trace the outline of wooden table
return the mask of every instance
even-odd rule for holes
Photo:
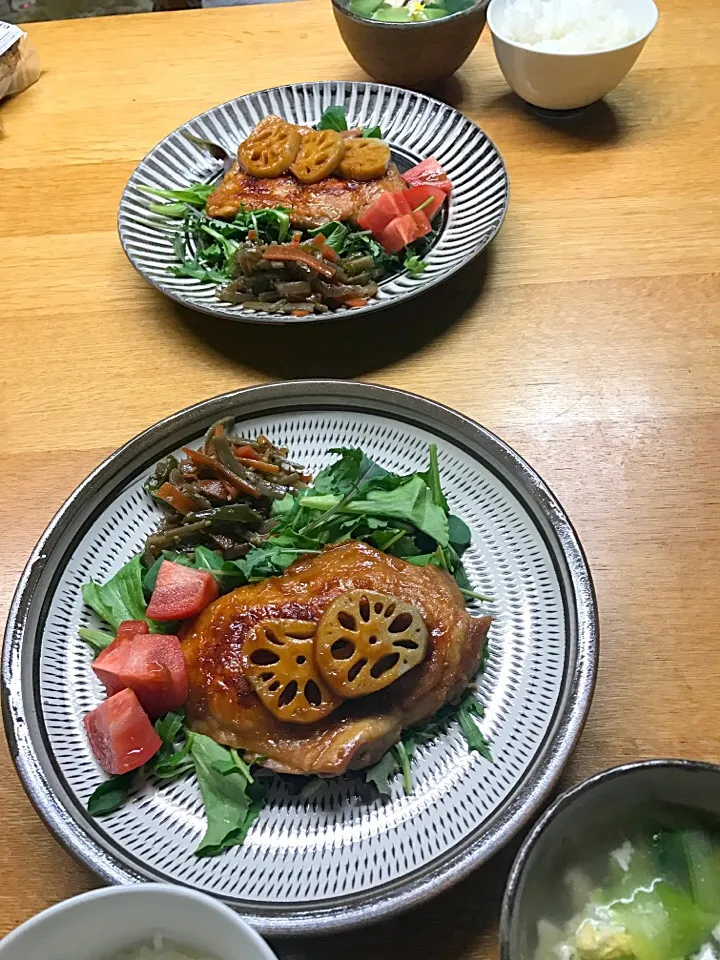
[[[114,220],[120,192],[137,161],[167,132],[207,107],[252,90],[300,80],[363,77],[337,35],[328,0],[300,4],[58,22],[30,27],[46,72],[36,86],[0,109],[6,135],[0,144],[0,614],[6,612],[17,577],[39,533],[66,496],[105,455],[154,421],[188,404],[230,389],[275,379],[320,375],[363,378],[410,389],[457,408],[491,428],[526,456],[555,490],[577,526],[594,572],[602,621],[602,659],[595,701],[582,741],[565,775],[565,785],[611,764],[649,755],[720,759],[717,693],[720,677],[718,561],[720,546],[720,378],[719,271],[720,4],[665,0],[658,28],[635,70],[613,95],[576,121],[550,124],[528,113],[507,90],[486,35],[464,68],[438,94],[479,122],[499,146],[509,166],[512,204],[502,233],[474,272],[381,319],[280,331],[219,323],[174,307],[137,277],[120,249]],[[508,854],[420,911],[355,935],[284,948],[287,954],[328,959],[352,951],[356,957],[494,958],[498,908]],[[97,881],[64,852],[33,813],[2,745],[0,788],[0,935],[47,905],[91,887]]]

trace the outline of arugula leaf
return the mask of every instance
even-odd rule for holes
[[[316,776],[307,778],[307,779],[300,792],[299,798],[305,800],[309,800],[321,793],[324,787],[324,782],[322,778]]]
[[[323,494],[328,493],[343,496],[360,488],[361,480],[363,487],[390,474],[369,459],[362,450],[354,448],[333,448],[328,452],[341,456],[339,460],[319,472],[314,480],[312,490],[313,494]]]
[[[433,443],[429,445],[429,469],[421,475],[428,485],[432,493],[434,503],[441,507],[446,514],[448,511],[448,504],[443,492],[440,479],[439,465],[437,444]]]
[[[93,792],[87,802],[87,810],[94,817],[110,814],[120,808],[127,798],[133,786],[137,771],[134,770],[120,775],[113,775],[107,780],[102,782]]]
[[[96,656],[105,649],[110,645],[115,638],[113,635],[109,634],[104,631],[96,629],[83,627],[78,629],[78,634],[79,638],[86,642]]]
[[[455,515],[450,514],[448,517],[449,539],[450,545],[453,547],[459,558],[471,544],[472,538],[472,534],[467,524]]]
[[[464,698],[458,709],[458,721],[467,742],[469,751],[476,751],[492,763],[493,759],[488,742],[474,718],[481,719],[484,715],[484,706],[473,696]]]
[[[383,757],[372,767],[367,768],[363,771],[365,782],[374,784],[379,793],[383,796],[390,796],[391,792],[390,779],[399,771],[400,767],[392,749],[385,753]]]
[[[340,105],[333,105],[326,108],[316,126],[316,130],[323,130],[328,129],[342,132],[348,130],[346,115],[346,110],[344,106]]]
[[[149,203],[149,210],[154,214],[174,219],[183,219],[188,206],[184,203],[167,203],[163,204],[153,203]]]
[[[432,492],[422,477],[415,475],[389,491],[374,489],[369,490],[364,497],[352,499],[340,508],[343,513],[359,514],[364,516],[385,517],[406,520],[431,537],[441,546],[447,546],[449,541],[447,516],[441,507],[434,503]],[[319,495],[310,495],[302,498],[302,507],[317,510],[328,511],[339,505],[340,497],[331,494]]]
[[[404,790],[407,795],[413,794],[413,784],[410,766],[413,746],[411,741],[408,743],[402,739],[391,748],[397,762],[402,773]]]
[[[155,729],[163,742],[158,752],[146,765],[147,771],[160,779],[175,779],[193,770],[195,766],[193,759],[190,753],[190,740],[184,736],[184,712],[181,710],[176,712],[170,712],[155,722]]]
[[[317,228],[308,231],[309,236],[315,236],[321,233],[326,237],[325,243],[339,254],[342,253],[346,239],[350,231],[346,224],[339,221],[332,221]]]
[[[250,827],[264,806],[264,791],[257,781],[250,783],[242,770],[233,762],[231,768],[226,762],[229,751],[204,735],[192,733],[190,737],[190,750],[195,763],[197,777],[207,816],[207,829],[196,851],[197,855],[212,856],[234,845],[242,844]]]
[[[186,188],[178,189],[166,189],[156,188],[146,185],[139,185],[137,189],[142,193],[148,195],[181,202],[184,204],[189,204],[203,209],[208,198],[213,193],[216,188],[215,184],[197,183]]]
[[[405,258],[403,264],[406,271],[413,277],[420,276],[425,271],[427,264],[423,259],[415,254],[408,254]]]
[[[106,583],[99,585],[92,581],[82,586],[82,595],[84,602],[94,610],[102,620],[108,623],[116,630],[120,623],[125,620],[138,620],[145,619],[146,606],[143,590],[143,573],[140,555],[136,555],[131,561],[123,565]],[[154,622],[147,620],[152,628]]]

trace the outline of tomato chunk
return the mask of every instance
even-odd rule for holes
[[[387,250],[394,253],[398,252],[404,247],[430,232],[432,228],[429,220],[424,211],[420,211],[401,216],[392,221],[382,232],[379,239],[382,246]]]
[[[415,211],[422,206],[422,210],[431,222],[445,201],[446,193],[442,190],[436,187],[427,185],[418,185],[420,186],[410,187],[404,194],[409,204],[411,211]]]
[[[453,186],[438,161],[434,158],[428,158],[402,175],[404,180],[411,186],[423,185],[437,187],[447,194],[451,192]]]
[[[374,235],[379,236],[380,232],[395,218],[411,212],[412,208],[407,201],[405,191],[387,192],[383,193],[363,211],[358,219],[359,226],[364,230],[370,230]]]
[[[127,620],[120,623],[116,632],[116,640],[122,638],[127,637],[131,638],[140,634],[149,634],[149,628],[148,623],[144,620]]]
[[[127,687],[134,692],[146,712],[152,717],[159,717],[182,706],[188,696],[188,679],[186,666],[180,642],[176,636],[160,634],[144,634],[114,642],[94,660],[91,668],[112,694]]]
[[[147,609],[147,616],[151,619],[162,622],[184,619],[196,615],[217,598],[219,591],[216,581],[209,572],[189,568],[171,561],[164,560],[159,569],[155,588]]]
[[[83,718],[92,751],[103,769],[110,774],[121,774],[138,768],[151,759],[161,746],[161,740],[135,694],[131,689],[125,689],[106,700]]]

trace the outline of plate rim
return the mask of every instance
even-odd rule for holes
[[[19,580],[9,609],[2,660],[2,705],[6,737],[19,778],[33,806],[57,840],[72,855],[108,883],[149,882],[85,832],[50,786],[30,738],[24,709],[20,657],[26,643],[34,644],[34,637],[26,635],[25,624],[29,612],[47,599],[37,593],[40,578],[66,523],[81,514],[86,504],[119,469],[132,463],[150,441],[171,435],[232,405],[240,415],[258,413],[251,407],[263,404],[268,413],[284,401],[300,410],[314,398],[318,408],[342,407],[343,400],[354,401],[356,410],[365,401],[374,400],[372,411],[387,416],[432,413],[435,420],[457,430],[469,447],[489,451],[517,479],[557,541],[549,547],[554,564],[562,558],[574,601],[575,668],[564,683],[549,730],[532,761],[508,797],[469,837],[426,865],[410,889],[407,884],[415,872],[346,898],[350,904],[337,903],[289,904],[276,914],[247,909],[220,896],[262,934],[276,936],[316,935],[350,929],[397,914],[445,891],[493,856],[543,808],[581,734],[592,700],[598,665],[598,612],[591,575],[580,541],[570,521],[547,485],[521,456],[489,430],[451,408],[403,390],[369,383],[327,379],[282,382],[244,388],[195,403],[151,425],[105,458],[62,504],[38,541]]]
[[[327,323],[383,311],[404,303],[433,289],[473,263],[490,245],[502,229],[508,211],[510,199],[510,180],[507,165],[495,142],[479,124],[450,104],[422,92],[373,81],[332,80],[302,81],[253,90],[215,105],[188,119],[168,133],[149,150],[134,167],[123,188],[118,205],[117,230],[122,249],[128,261],[143,280],[160,293],[181,306],[199,313],[229,322],[279,326],[315,323]],[[341,84],[362,90],[367,87],[383,90],[397,90],[451,110],[477,128],[485,138],[499,161],[502,170],[505,189],[504,205],[495,226],[486,241],[463,260],[417,288],[412,288],[388,300],[371,301],[364,307],[338,310],[296,318],[272,314],[262,315],[239,311],[235,317],[202,304],[192,303],[145,274],[127,248],[125,232],[121,223],[123,209],[131,184],[139,169],[157,149],[171,137],[210,112],[233,104],[249,96],[268,94],[275,91],[321,87],[325,85]]]

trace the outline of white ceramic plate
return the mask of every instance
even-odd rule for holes
[[[73,853],[110,883],[148,880],[186,884],[224,899],[262,932],[275,935],[317,932],[364,923],[429,897],[487,859],[531,817],[551,789],[581,729],[591,698],[596,666],[597,621],[589,573],[569,521],[540,479],[517,455],[485,429],[445,408],[397,390],[341,381],[304,381],[251,388],[201,403],[154,426],[111,456],[70,498],[41,539],[24,574],[13,604],[4,647],[3,702],[11,750],[27,791],[51,829]],[[79,596],[83,581],[106,578],[137,552],[159,516],[141,486],[156,460],[183,445],[198,443],[210,422],[233,413],[244,434],[261,432],[290,447],[293,457],[316,471],[331,459],[327,448],[358,445],[389,470],[408,472],[426,467],[428,443],[438,443],[442,481],[452,509],[468,523],[474,536],[465,563],[474,588],[495,599],[485,609],[492,614],[489,663],[479,682],[479,695],[488,710],[482,727],[491,743],[494,763],[470,752],[457,728],[420,750],[413,765],[415,792],[407,797],[398,778],[388,801],[362,792],[351,779],[330,780],[319,795],[303,801],[280,778],[271,786],[268,804],[243,845],[213,859],[192,855],[205,827],[198,785],[190,779],[158,787],[147,783],[125,808],[98,821],[88,816],[84,804],[102,777],[84,735],[82,717],[104,697],[76,628],[95,621]]]
[[[250,94],[208,110],[165,138],[145,158],[132,175],[121,198],[118,223],[121,242],[130,261],[153,286],[181,304],[217,317],[268,323],[292,323],[332,319],[350,314],[357,316],[399,303],[419,294],[445,280],[479,254],[499,231],[508,205],[509,187],[506,169],[496,146],[474,123],[448,105],[418,93],[379,84],[329,81],[290,85]],[[350,126],[369,127],[380,125],[401,172],[430,156],[439,159],[454,187],[435,242],[425,259],[428,267],[416,278],[403,272],[381,281],[378,295],[364,308],[344,309],[301,318],[256,313],[219,301],[217,285],[188,278],[173,277],[167,269],[176,262],[172,240],[178,228],[150,212],[151,198],[137,189],[142,185],[176,190],[196,182],[213,182],[219,177],[221,164],[183,136],[182,130],[219,144],[234,156],[240,143],[261,118],[273,113],[295,123],[314,125],[328,105],[345,105]]]

